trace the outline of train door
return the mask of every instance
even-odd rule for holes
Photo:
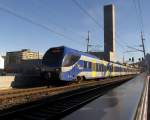
[[[96,77],[96,62],[93,62],[92,65],[92,77]]]

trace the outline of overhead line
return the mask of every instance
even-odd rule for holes
[[[74,42],[76,41],[74,40],[71,38],[70,38],[63,34],[59,32],[53,30],[47,26],[40,23],[36,22],[29,18],[21,15],[7,8],[1,7],[0,5],[0,10],[1,10],[8,13],[9,14],[13,15],[14,16],[27,22],[40,27],[55,34],[59,36],[63,37],[68,40],[70,40]]]
[[[137,19],[139,19],[139,23],[140,27],[141,31],[140,29],[141,35],[142,46],[141,44],[142,48],[144,49],[142,51],[145,59],[145,53],[146,55],[145,50],[144,39],[145,41],[144,37],[143,33],[144,35],[144,27],[143,18],[141,6],[140,0],[137,0],[138,7],[136,6],[136,2],[137,1],[133,0],[135,7],[136,13],[138,13],[137,10],[138,12],[139,10],[139,14],[137,14]]]
[[[66,31],[66,30],[74,33],[78,35],[80,37],[84,39],[86,39],[86,37],[85,36],[78,33],[75,33],[76,32],[72,30],[61,26],[53,22],[50,23],[52,24],[60,28],[61,28]],[[42,5],[43,3],[45,9],[45,6],[48,10],[48,8],[44,3],[44,1],[42,1]],[[37,2],[37,0],[34,0],[34,2]],[[53,16],[55,15],[53,14],[52,14]],[[39,0],[39,1],[40,1],[41,0]],[[40,4],[41,6],[41,3]],[[39,7],[40,7],[40,6],[39,5]],[[51,11],[51,13],[52,13],[52,12]]]
[[[102,25],[98,23],[98,22],[94,17],[89,14],[90,13],[86,11],[79,3],[79,2],[76,1],[78,0],[71,0],[75,3],[73,4],[77,4],[75,5],[78,6],[90,19],[94,21],[92,22],[96,22],[94,23],[96,24],[103,29],[104,29]]]
[[[142,11],[141,7],[140,2],[141,1],[137,0],[137,2],[136,4],[136,0],[133,0],[133,4],[134,4],[137,17],[137,18],[139,21],[139,26],[141,30],[140,31],[140,32],[145,30],[142,29],[144,29],[143,26],[144,28],[143,20]]]
[[[104,31],[104,27],[100,24],[98,22],[94,17],[89,14],[89,12],[80,5],[78,1],[77,3],[77,0],[71,0],[75,3],[74,4],[78,6],[78,8],[79,8],[92,20],[94,20],[92,21],[96,24]],[[124,47],[124,45],[123,45],[118,41],[119,44]],[[119,37],[119,36],[116,32],[116,36]],[[123,41],[126,45],[127,43]],[[116,41],[117,41],[117,40],[116,39]]]
[[[139,13],[141,22],[141,30],[144,34],[144,27],[143,18],[141,6],[140,0],[137,0],[138,5],[139,9]]]

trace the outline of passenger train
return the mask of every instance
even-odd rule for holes
[[[59,46],[61,47],[57,47],[51,48],[47,51],[43,57],[42,64],[43,65],[42,69],[42,73],[46,79],[52,79],[64,81],[78,81],[92,79],[102,78],[119,76],[124,75],[135,74],[139,73],[137,69],[125,66],[111,62],[106,62],[108,61],[101,60],[95,56],[90,54],[78,51],[64,46]]]

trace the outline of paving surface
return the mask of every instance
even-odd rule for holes
[[[129,120],[133,119],[136,112],[137,107],[141,97],[143,91],[145,74],[142,74],[138,76],[122,85],[114,89],[103,96],[95,100],[81,108],[69,115],[62,119],[65,120]]]
[[[30,76],[16,75],[13,75],[9,76],[0,76],[0,90],[14,88],[25,88],[38,87],[43,86],[43,79],[41,77],[37,76]]]

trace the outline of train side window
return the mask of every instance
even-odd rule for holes
[[[104,71],[104,65],[102,65],[102,71]]]
[[[107,68],[104,64],[103,69],[104,72],[105,70],[106,72]]]
[[[116,72],[116,67],[114,65],[114,72]]]
[[[116,72],[118,72],[118,67],[116,67]]]
[[[92,68],[92,65],[90,61],[89,64],[89,68]]]
[[[101,71],[104,71],[104,66],[105,65],[101,64]]]
[[[84,61],[84,68],[88,68],[88,65],[86,61]]]
[[[108,71],[112,72],[112,65],[108,65],[107,68]]]
[[[110,66],[110,72],[112,72],[112,66]]]
[[[115,67],[115,72],[117,72],[117,67]]]
[[[103,72],[102,71],[102,64],[99,64],[99,71]]]
[[[98,62],[97,64],[96,62],[96,71],[100,71],[99,66]]]
[[[119,72],[119,67],[116,67],[116,72]]]

